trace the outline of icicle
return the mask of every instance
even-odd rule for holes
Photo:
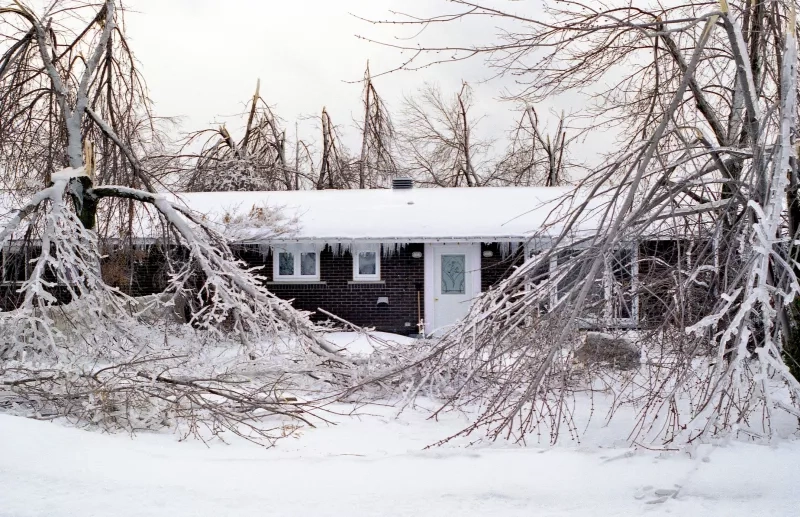
[[[386,242],[382,243],[375,243],[377,251],[379,246],[383,258],[390,258],[395,256],[403,250],[410,243]]]
[[[500,254],[501,258],[505,259],[516,254],[522,244],[523,243],[517,242],[485,242],[481,244],[488,245],[497,244]]]
[[[335,252],[338,257],[340,257],[346,254],[352,254],[353,242],[349,241],[350,242],[341,242],[333,243],[332,250],[334,245],[335,245],[336,252]]]

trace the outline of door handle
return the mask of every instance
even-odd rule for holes
[[[435,302],[439,300],[438,296],[437,298],[436,296],[434,299]]]

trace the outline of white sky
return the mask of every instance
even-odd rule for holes
[[[359,40],[356,34],[387,40],[414,33],[419,29],[370,25],[349,13],[375,19],[390,18],[392,10],[425,14],[440,14],[450,8],[444,0],[225,0],[128,0],[128,33],[134,50],[140,61],[159,115],[183,117],[181,129],[185,131],[206,128],[212,123],[226,121],[233,129],[243,117],[224,118],[241,113],[254,88],[257,78],[261,78],[261,94],[286,123],[288,137],[294,138],[294,122],[298,117],[318,115],[324,105],[342,131],[346,144],[356,149],[359,137],[353,127],[353,118],[360,118],[361,85],[346,83],[361,78],[368,58],[373,74],[394,67],[407,57],[396,50]],[[435,67],[422,71],[390,74],[374,81],[379,92],[395,112],[404,94],[412,93],[426,81],[438,82],[444,92],[457,92],[463,78],[472,84],[476,103],[475,116],[482,116],[478,134],[500,140],[513,125],[512,105],[498,100],[503,85],[496,81],[480,83],[492,75],[480,59],[465,63]],[[495,28],[489,21],[438,25],[436,37],[473,41],[477,38],[493,39]],[[315,121],[306,121],[300,130],[301,137],[318,141]],[[574,110],[576,105],[560,106],[554,102],[552,106],[539,107],[540,113],[560,109]],[[537,9],[536,3],[524,2],[526,10]]]

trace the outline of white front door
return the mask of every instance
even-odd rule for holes
[[[432,272],[432,281],[428,282],[429,287],[428,291],[432,296],[432,311],[428,311],[433,320],[431,325],[426,325],[428,333],[435,334],[441,333],[466,316],[473,298],[480,292],[480,246],[475,244],[432,245],[429,253],[433,260],[428,263],[433,267],[427,268],[426,275]]]

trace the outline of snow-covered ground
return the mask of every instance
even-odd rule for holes
[[[339,425],[302,431],[298,437],[283,439],[275,449],[265,449],[243,442],[207,446],[197,441],[178,442],[173,435],[143,433],[136,436],[98,434],[51,423],[0,414],[0,517],[116,516],[365,516],[611,516],[664,515],[737,517],[799,515],[800,495],[796,482],[800,455],[800,441],[785,441],[771,447],[737,443],[725,446],[701,446],[691,457],[686,453],[663,453],[599,445],[610,436],[598,432],[593,446],[591,435],[581,444],[523,448],[501,445],[465,448],[455,444],[423,451],[425,446],[464,426],[467,417],[450,412],[439,423],[428,420],[424,408],[408,409],[398,416],[394,407],[362,407],[363,417],[337,417]]]
[[[337,331],[339,332],[330,332],[325,334],[325,339],[337,346],[343,351],[355,355],[367,355],[387,344],[393,344],[402,345],[413,341],[413,338],[382,332],[359,333],[353,332]]]

